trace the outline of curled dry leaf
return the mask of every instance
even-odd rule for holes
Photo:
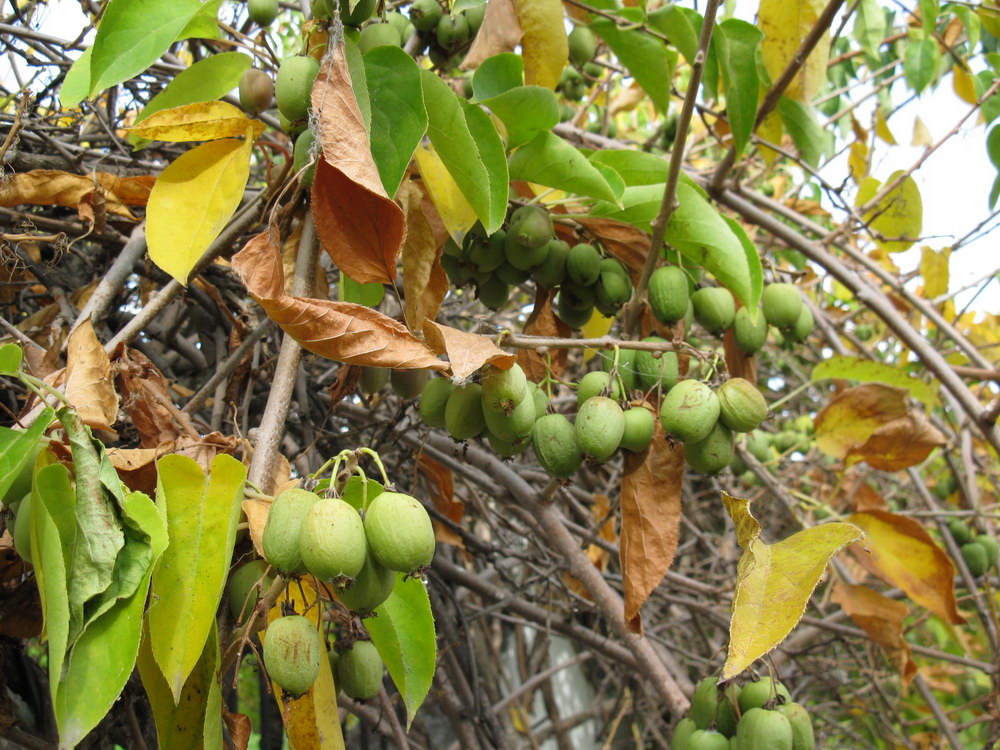
[[[408,369],[423,369],[447,370],[447,364],[438,359],[425,344],[411,335],[401,323],[365,306],[337,301],[292,296],[285,293],[278,234],[274,231],[266,230],[252,238],[232,260],[232,264],[250,293],[264,309],[271,319],[309,351],[327,358],[352,364]]]
[[[147,357],[137,350],[120,346],[113,354],[115,372],[119,388],[123,396],[123,406],[139,434],[141,448],[153,449],[175,440],[180,435],[180,429],[167,405],[171,403],[169,387],[162,373]]]
[[[908,686],[917,672],[917,667],[912,658],[911,647],[904,637],[904,619],[909,615],[909,608],[902,602],[887,598],[875,590],[864,586],[848,584],[838,580],[834,584],[831,599],[842,606],[845,611],[882,649],[901,675],[904,686]]]
[[[571,337],[572,332],[568,325],[556,317],[552,309],[552,300],[555,292],[539,289],[536,294],[535,305],[524,326],[523,334],[566,338]],[[554,377],[560,377],[568,359],[568,349],[555,349],[544,354],[535,349],[518,349],[517,354],[518,362],[530,380],[538,382],[544,377],[549,369]]]
[[[89,317],[70,334],[67,350],[67,364],[65,373],[64,392],[67,399],[77,410],[85,424],[92,428],[111,431],[117,416],[119,399],[113,383],[111,363],[108,355],[96,335]]]
[[[425,321],[423,328],[425,339],[435,352],[446,354],[450,360],[453,377],[459,380],[465,380],[486,364],[491,364],[501,369],[509,369],[516,361],[516,356],[499,349],[490,337],[462,331],[431,321]]]
[[[156,467],[155,463],[158,458],[173,451],[173,443],[166,443],[157,448],[145,448],[125,449],[111,448],[107,451],[109,460],[116,470],[123,483],[131,490],[145,493],[151,497],[155,496],[156,488]]]
[[[757,375],[756,358],[752,355],[747,355],[736,346],[733,329],[728,329],[723,338],[726,366],[729,377],[734,378],[738,377],[743,378],[755,385],[757,384]]]
[[[427,215],[428,210],[433,211],[433,205],[417,182],[406,180],[401,185],[399,194],[406,218],[407,233],[402,251],[403,273],[406,294],[404,316],[410,331],[421,331],[424,321],[435,318],[449,287],[447,276],[440,263],[440,248],[444,241],[438,243],[432,222]]]
[[[681,512],[681,493],[684,470],[684,453],[682,444],[669,444],[657,420],[656,431],[652,442],[644,453],[625,453],[621,495],[622,520],[620,554],[624,586],[624,614],[626,625],[633,633],[643,633],[640,609],[672,564],[678,544]]]
[[[472,70],[479,67],[485,59],[501,53],[513,51],[521,41],[523,34],[512,0],[489,0],[481,26],[468,52],[459,67],[463,70]]]
[[[927,608],[949,623],[960,624],[966,620],[958,613],[954,590],[955,567],[949,556],[940,549],[920,523],[913,519],[883,510],[873,509],[851,515],[847,520],[864,530],[867,537],[865,547],[856,545],[851,549],[856,558],[867,570],[883,580],[902,589],[913,601]]]
[[[321,243],[338,268],[359,283],[390,283],[396,278],[396,259],[402,245],[405,231],[403,212],[386,194],[371,152],[369,138],[354,94],[342,41],[326,56],[312,89],[313,110],[316,114],[323,157],[317,163],[312,190],[312,203],[317,232]]]
[[[608,251],[627,266],[635,282],[643,270],[650,241],[649,235],[633,226],[612,219],[596,218],[581,218],[577,219],[580,224],[601,241]]]
[[[101,193],[104,200],[104,211],[134,220],[134,216],[127,206],[145,206],[156,178],[151,176],[122,177],[105,172],[98,172],[88,175],[79,175],[57,170],[33,170],[28,172],[11,175],[0,184],[0,206],[9,207],[23,204],[42,205],[54,205],[77,209],[91,194]]]

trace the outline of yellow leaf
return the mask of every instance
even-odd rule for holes
[[[475,223],[477,219],[475,212],[462,193],[432,146],[417,148],[415,155],[423,182],[441,219],[452,238],[459,242]]]
[[[924,296],[930,300],[948,292],[950,276],[949,270],[950,248],[943,249],[939,252],[925,245],[921,251],[921,259],[919,269],[924,282]]]
[[[869,637],[879,645],[901,674],[904,686],[908,686],[917,672],[917,665],[913,662],[911,649],[904,636],[905,619],[909,614],[909,609],[905,603],[891,599],[870,588],[838,581],[833,585],[832,601],[840,604],[851,618],[868,633]]]
[[[865,212],[863,218],[873,232],[873,238],[878,248],[887,253],[901,252],[910,248],[919,237],[922,227],[922,201],[918,186],[911,176],[907,176],[874,206]],[[861,207],[868,203],[881,190],[882,184],[873,177],[868,177],[860,183],[855,205]],[[887,184],[895,182],[902,171],[896,171],[889,177]]]
[[[761,0],[758,13],[758,27],[766,34],[760,46],[764,63],[772,81],[777,81],[787,66],[794,58],[803,40],[814,27],[825,5],[821,0],[798,0],[792,4],[786,0]],[[829,33],[825,32],[784,94],[788,97],[804,103],[810,102],[825,81],[829,46]]]
[[[865,567],[884,580],[899,587],[915,602],[927,608],[949,623],[960,624],[966,620],[958,613],[954,590],[955,567],[946,553],[937,546],[921,525],[914,519],[879,510],[852,514],[847,520],[865,531],[867,552],[859,552],[855,555]]]
[[[933,141],[932,137],[928,128],[919,117],[915,117],[911,142],[911,145],[917,147],[923,146],[927,147],[932,145]]]
[[[881,106],[878,106],[875,112],[875,135],[889,145],[897,145],[897,141],[891,131]]]
[[[554,90],[568,61],[568,43],[564,23],[562,2],[558,0],[514,0],[519,23],[524,32],[521,42],[525,69],[525,84],[542,86]]]
[[[767,115],[756,131],[758,136],[772,144],[780,146],[783,133],[783,124],[779,114],[775,111]],[[765,146],[760,146],[760,152],[767,165],[771,166],[781,155],[777,152]]]
[[[953,89],[956,95],[964,101],[970,104],[975,104],[977,100],[974,83],[972,78],[966,70],[960,65],[956,64],[953,68]]]
[[[599,338],[604,336],[610,331],[615,319],[614,317],[606,317],[595,309],[590,319],[582,328],[582,336],[585,338]],[[597,350],[588,348],[583,351],[583,361],[587,362],[597,354]]]
[[[860,183],[868,173],[869,166],[868,161],[869,149],[865,142],[859,140],[853,142],[850,147],[848,162],[851,175],[856,183]]]
[[[194,266],[229,221],[241,201],[249,175],[249,164],[252,141],[248,136],[245,140],[227,139],[205,143],[182,155],[164,170],[151,191],[147,209],[147,241],[150,257],[157,266],[185,285]]]
[[[127,130],[130,134],[144,139],[175,142],[206,141],[243,135],[252,122],[239,108],[226,102],[214,101],[191,104],[159,111],[150,116],[135,127]]]
[[[281,713],[290,745],[293,750],[344,750],[345,746],[337,710],[337,691],[328,659],[325,652],[320,665],[320,673],[310,690],[297,699],[283,694],[280,686],[272,682],[272,690]],[[269,610],[267,618],[269,624],[284,614],[282,607],[290,607],[297,614],[304,615],[319,627],[323,608],[317,604],[319,596],[311,578],[304,578],[297,582],[290,583],[276,604]],[[266,630],[263,636],[266,641]]]
[[[859,528],[847,523],[831,523],[803,530],[779,542],[768,544],[760,540],[761,527],[749,510],[749,501],[732,497],[723,491],[722,499],[736,527],[738,541],[743,550],[738,566],[730,628],[730,641],[727,658],[720,680],[731,679],[777,646],[797,624],[830,558],[844,546],[863,538],[864,534]]]

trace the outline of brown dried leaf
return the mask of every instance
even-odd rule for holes
[[[223,720],[229,733],[230,740],[234,750],[247,750],[252,731],[250,718],[246,715],[229,711],[223,707]]]
[[[334,381],[327,390],[330,397],[330,403],[329,407],[331,411],[347,396],[354,392],[358,384],[362,370],[361,366],[351,365],[345,365],[340,368]]]
[[[140,447],[151,449],[173,441],[180,435],[180,429],[167,405],[171,402],[169,387],[163,375],[147,357],[137,350],[121,347],[114,352],[114,369],[118,379],[118,385],[123,395],[123,406],[140,436]]]
[[[848,584],[838,580],[834,583],[831,599],[842,606],[845,611],[881,648],[900,673],[904,686],[908,686],[917,672],[917,665],[913,662],[911,647],[904,637],[904,619],[909,615],[909,608],[902,602],[890,599],[868,587]]]
[[[632,274],[634,282],[643,269],[650,244],[650,237],[644,232],[630,225],[615,220],[598,218],[582,218],[577,221],[598,238],[611,253],[627,266]]]
[[[905,415],[877,428],[863,445],[851,451],[849,460],[863,460],[875,469],[889,472],[902,470],[923,462],[936,447],[946,444],[947,440],[943,434],[930,423],[926,415],[921,411],[912,409]]]
[[[465,504],[454,497],[454,479],[451,470],[422,452],[417,455],[416,469],[424,481],[428,492],[437,511],[458,525],[464,516]],[[464,548],[462,537],[446,525],[435,520],[434,525],[436,539],[441,542]]]
[[[486,364],[491,364],[501,369],[509,369],[516,361],[516,356],[503,351],[497,347],[491,338],[482,335],[465,332],[431,321],[425,321],[423,328],[425,339],[436,353],[446,353],[450,361],[452,373],[456,379],[465,380]]]
[[[754,356],[746,354],[736,346],[733,329],[728,329],[725,334],[723,340],[726,364],[729,377],[741,377],[756,385],[757,381],[757,375],[756,360]]]
[[[76,409],[85,423],[92,428],[112,431],[112,426],[117,418],[119,400],[113,384],[110,359],[103,346],[98,340],[89,317],[70,334],[68,342],[64,392],[67,399]]]
[[[155,496],[157,476],[155,462],[159,457],[173,451],[173,443],[166,443],[157,448],[120,449],[116,448],[111,448],[107,451],[109,459],[117,471],[122,481],[130,490],[143,492],[151,497]]]
[[[514,50],[520,42],[523,35],[512,0],[489,0],[481,26],[468,52],[459,67],[463,70],[472,70],[479,67],[484,60],[497,54]]]
[[[249,533],[256,553],[263,558],[262,536],[269,512],[271,503],[267,501],[256,499],[247,499],[242,501],[241,506],[243,512],[247,519]]]
[[[402,249],[403,279],[405,291],[405,305],[404,316],[410,331],[421,331],[424,321],[434,319],[449,288],[447,276],[440,263],[440,244],[436,239],[434,230],[426,214],[425,193],[417,182],[404,180],[400,188],[399,195],[406,219],[407,235]]]
[[[131,219],[135,218],[126,206],[144,206],[147,201],[156,177],[149,176],[123,177],[104,172],[80,175],[58,170],[34,170],[13,175],[0,183],[0,206],[9,207],[23,204],[44,205],[56,205],[76,209],[87,195],[98,190],[104,194],[105,211]]]
[[[390,283],[396,278],[396,259],[402,245],[405,231],[403,212],[386,194],[371,152],[368,136],[353,90],[342,41],[326,57],[312,90],[313,111],[317,113],[319,137],[324,157],[317,163],[312,190],[312,203],[318,237],[335,264],[358,283]]]
[[[684,472],[684,451],[680,444],[673,445],[667,441],[658,422],[653,441],[646,451],[638,454],[626,453],[621,493],[622,521],[620,555],[625,593],[624,615],[627,627],[633,632],[642,634],[641,606],[660,582],[672,563],[677,549],[681,511],[681,491]]]
[[[555,316],[552,307],[554,292],[543,290],[539,288],[536,293],[535,305],[525,324],[523,332],[528,335],[567,338],[571,336],[572,332],[569,326]],[[534,349],[518,349],[517,354],[518,362],[530,380],[538,382],[544,378],[549,367],[554,377],[560,377],[568,359],[568,350],[563,348],[548,351],[545,355]]]
[[[240,276],[251,295],[258,301],[271,319],[309,351],[327,358],[352,364],[387,367],[399,369],[423,368],[446,370],[447,364],[438,359],[424,343],[413,337],[401,323],[365,306],[343,302],[291,296],[284,293],[284,276],[281,266],[278,234],[269,229],[252,238],[232,260],[232,267]]]

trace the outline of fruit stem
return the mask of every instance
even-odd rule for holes
[[[386,470],[378,453],[369,447],[363,447],[357,450],[359,452],[369,456],[377,466],[382,477],[384,486],[388,487],[391,483]]]

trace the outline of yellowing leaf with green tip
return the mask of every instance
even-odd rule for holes
[[[862,217],[872,232],[876,245],[886,253],[902,252],[910,248],[919,237],[922,227],[922,201],[918,186],[911,176],[907,176]],[[868,177],[860,183],[855,206],[862,207],[877,195],[883,185],[875,177]],[[886,184],[892,184],[903,171],[895,171],[889,178]]]
[[[798,0],[792,3],[785,0],[761,0],[758,12],[758,27],[766,34],[761,44],[761,51],[766,68],[772,81],[777,81],[788,65],[794,58],[802,42],[814,27],[826,3],[821,0]],[[788,97],[803,103],[810,102],[825,81],[829,46],[829,32],[825,32],[784,94]]]
[[[461,238],[475,223],[477,219],[475,211],[464,196],[437,153],[432,146],[416,148],[415,156],[424,185],[448,232],[454,238]]]
[[[761,527],[749,510],[749,501],[732,497],[723,491],[722,499],[736,527],[738,541],[743,550],[738,566],[730,628],[730,641],[727,658],[720,680],[731,679],[774,648],[788,635],[803,615],[805,608],[831,557],[845,546],[863,538],[864,533],[854,525],[846,523],[830,523],[800,531],[779,542],[768,544],[760,540]]]
[[[513,0],[519,23],[524,32],[521,42],[525,66],[525,85],[538,85],[554,90],[568,61],[568,42],[563,17],[563,8],[560,0]]]
[[[254,134],[258,136],[264,126],[257,121],[252,121],[237,106],[221,101],[213,101],[190,104],[162,110],[153,114],[128,131],[132,135],[146,139],[173,142],[206,141],[243,135],[252,125],[256,128],[261,128]]]
[[[197,262],[221,232],[238,207],[248,180],[252,140],[249,136],[245,140],[225,139],[205,143],[182,155],[164,170],[151,191],[147,207],[147,241],[150,257],[155,264],[182,284],[186,284],[189,275]]]

